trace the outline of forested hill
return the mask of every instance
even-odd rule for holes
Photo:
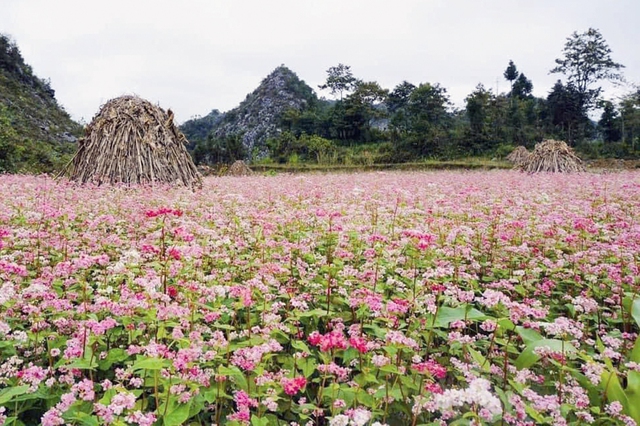
[[[57,102],[55,98],[55,93],[49,82],[36,76],[30,65],[26,64],[16,43],[8,36],[0,34],[0,172],[38,172],[55,170],[67,161],[75,150],[75,143],[83,128],[71,118]]]
[[[213,109],[210,113],[202,117],[199,116],[192,118],[181,125],[180,129],[185,135],[189,142],[188,149],[193,149],[198,142],[205,141],[210,133],[224,116],[218,109]]]

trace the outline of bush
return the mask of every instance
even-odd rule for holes
[[[513,145],[509,144],[501,144],[495,149],[494,154],[498,159],[503,159],[511,153],[515,148]]]

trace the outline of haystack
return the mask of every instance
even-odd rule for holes
[[[173,120],[174,116],[170,109],[165,112],[162,108],[136,96],[123,96],[111,100],[104,104],[87,128],[85,137],[80,139],[78,150],[67,171],[71,179],[82,183],[91,182],[99,184],[104,183],[145,184],[159,183],[176,184],[191,187],[201,185],[201,178],[185,146],[186,138],[176,127]]]
[[[528,158],[530,154],[528,150],[523,146],[519,146],[513,150],[506,158],[506,160],[512,163],[516,166],[519,166],[525,163]]]
[[[545,140],[536,144],[532,153],[530,153],[527,159],[520,167],[523,171],[531,173],[544,172],[558,172],[565,173],[586,171],[582,161],[566,143],[562,141],[550,140]]]
[[[249,168],[245,162],[241,160],[237,160],[231,165],[227,171],[226,175],[237,176],[245,176],[252,175],[253,171]]]

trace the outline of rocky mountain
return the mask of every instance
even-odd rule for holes
[[[266,140],[280,133],[280,127],[283,115],[288,110],[293,109],[302,111],[314,105],[318,100],[317,96],[311,87],[302,80],[292,71],[282,64],[268,75],[254,91],[246,96],[239,106],[225,113],[220,119],[214,120],[210,133],[215,139],[222,140],[232,136],[240,136],[246,152],[250,157],[263,157],[266,153]],[[187,123],[192,127],[194,123],[186,122],[181,128],[184,133]],[[212,119],[208,115],[198,120]],[[189,138],[189,134],[185,131],[185,135]]]
[[[48,82],[36,76],[31,67],[25,63],[17,45],[9,36],[0,34],[0,172],[16,172],[21,171],[34,172],[51,171],[57,169],[68,160],[75,150],[75,142],[82,132],[82,126],[75,122],[71,118],[57,102],[55,98],[55,93]]]

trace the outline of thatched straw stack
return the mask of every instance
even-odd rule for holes
[[[249,168],[245,162],[241,160],[237,160],[231,165],[227,171],[226,175],[237,176],[248,176],[253,174],[253,171]]]
[[[186,138],[176,127],[173,121],[173,112],[164,110],[136,96],[123,96],[108,101],[100,110],[86,129],[86,136],[79,141],[79,148],[68,170],[71,179],[82,183],[91,182],[99,184],[103,183],[146,184],[160,183],[175,184],[191,187],[201,185],[201,178],[185,146]]]
[[[562,141],[550,140],[545,140],[537,144],[534,149],[527,159],[520,167],[524,171],[531,173],[544,172],[559,172],[563,173],[580,172],[586,171],[582,161],[566,143]]]
[[[530,154],[528,150],[523,146],[519,146],[513,150],[506,158],[506,160],[512,163],[516,166],[519,166],[525,163],[528,158]]]

